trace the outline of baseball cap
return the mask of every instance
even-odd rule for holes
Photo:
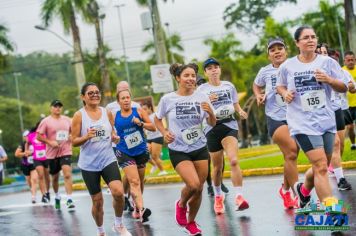
[[[27,130],[25,130],[22,135],[23,137],[27,137],[29,133],[29,131]]]
[[[62,102],[60,100],[56,99],[51,102],[51,106],[57,106],[60,105],[58,106],[63,106]]]
[[[220,65],[218,61],[216,59],[212,58],[208,58],[208,59],[204,61],[203,66],[204,71],[208,65],[213,64]]]
[[[282,39],[278,37],[277,38],[273,38],[269,39],[267,46],[267,50],[269,50],[273,45],[278,44],[282,45],[283,47],[287,47],[286,46],[283,39]]]

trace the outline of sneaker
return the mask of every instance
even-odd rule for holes
[[[330,174],[334,174],[334,170],[331,164],[328,166],[328,171]]]
[[[50,202],[46,195],[46,194],[42,196],[41,202],[44,203],[49,203]]]
[[[214,206],[214,210],[217,215],[222,214],[225,212],[224,199],[225,199],[224,195],[219,195],[215,196]]]
[[[55,198],[55,209],[60,210],[61,207],[60,203],[61,199],[59,199]]]
[[[150,171],[150,174],[153,174],[157,169],[157,167],[155,166],[153,166]]]
[[[291,195],[290,191],[285,191],[287,192],[283,193],[283,183],[279,190],[279,194],[283,201],[284,208],[286,209],[290,209],[294,208],[295,203],[291,196]]]
[[[229,189],[222,183],[221,184],[221,190],[225,193],[229,193]]]
[[[345,190],[352,190],[352,187],[350,183],[349,184],[345,178],[341,178],[338,184],[338,190],[342,191]]]
[[[68,199],[66,204],[68,209],[74,209],[75,207],[74,203],[73,203],[72,199]]]
[[[190,222],[185,226],[185,230],[188,234],[189,235],[193,236],[196,235],[200,235],[202,234],[202,230],[199,227],[195,221],[191,222]]]
[[[140,213],[138,209],[134,209],[134,211],[132,213],[132,217],[135,219],[140,219]]]
[[[300,208],[299,207],[299,200],[297,196],[296,195],[293,201],[294,205],[293,203],[293,208],[296,209]]]
[[[34,204],[36,203],[36,198],[33,196],[31,199],[31,203]]]
[[[45,194],[47,199],[48,199],[49,202],[50,200],[50,193],[48,192]]]
[[[121,224],[117,226],[113,225],[112,227],[112,231],[118,233],[119,233],[120,236],[132,236],[132,235],[123,224]]]
[[[241,211],[249,208],[249,206],[248,202],[244,199],[242,195],[238,195],[235,199],[236,209],[237,211]]]
[[[298,196],[299,202],[299,206],[300,208],[304,208],[307,204],[309,202],[310,202],[311,197],[309,196],[304,196],[301,191],[301,186],[302,188],[303,183],[298,183],[297,181],[294,185],[294,188],[295,192]]]
[[[187,215],[187,208],[181,207],[179,205],[179,201],[178,199],[175,203],[175,220],[178,225],[183,227],[187,226],[188,223],[186,213]]]
[[[214,196],[214,190],[212,185],[208,185],[207,190],[209,196],[212,197]]]
[[[161,170],[158,174],[158,176],[161,176],[166,175],[169,173],[164,170],[162,172]]]
[[[124,210],[127,211],[127,210],[131,212],[133,212],[135,210],[133,206],[132,206],[128,197],[125,197]]]
[[[144,223],[148,221],[149,221],[149,217],[152,213],[150,209],[148,208],[143,208],[143,209],[140,214],[140,219],[142,223]]]

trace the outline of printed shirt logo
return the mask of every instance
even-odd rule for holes
[[[201,110],[200,103],[198,102],[183,102],[181,103],[176,103],[176,118],[179,119],[200,119],[200,114]]]
[[[218,98],[217,100],[212,102],[212,104],[215,109],[223,105],[230,104],[232,104],[232,98],[231,93],[228,89],[224,89],[224,90],[213,91],[208,95],[215,94],[219,97]]]

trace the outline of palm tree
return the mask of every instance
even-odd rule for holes
[[[85,76],[83,61],[79,28],[76,21],[76,16],[75,11],[84,12],[87,10],[87,5],[89,2],[89,0],[45,0],[41,7],[41,17],[45,27],[49,26],[55,17],[59,17],[63,26],[65,34],[71,33],[73,39],[74,59],[74,63],[75,69],[78,88],[80,90],[82,86],[86,81]]]
[[[356,8],[356,1],[344,0],[345,18],[347,32],[348,38],[348,47],[350,51],[356,52],[356,14],[354,13]]]
[[[14,50],[14,44],[9,38],[7,34],[9,30],[5,25],[0,25],[0,70],[2,70],[8,67],[8,63],[6,54],[9,52],[15,51]]]
[[[181,38],[179,34],[175,33],[165,40],[165,45],[167,49],[167,55],[169,59],[170,57],[170,63],[177,62],[183,63],[184,61],[184,57],[180,53],[184,51],[184,49],[181,43]],[[155,60],[156,62],[155,47],[154,42],[150,39],[143,47],[142,52],[145,53],[150,53],[149,59],[148,60],[150,64],[154,64]]]

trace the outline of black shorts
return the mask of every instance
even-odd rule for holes
[[[207,141],[207,147],[210,153],[211,152],[215,152],[219,151],[223,149],[222,143],[221,143],[224,138],[229,136],[236,137],[234,138],[238,139],[238,130],[232,129],[228,127],[223,124],[217,124],[219,125],[215,125],[206,135]]]
[[[208,160],[210,157],[208,151],[206,147],[203,147],[203,148],[187,153],[179,151],[177,151],[169,149],[169,154],[171,162],[174,168],[181,162],[184,161],[190,161],[195,162],[193,161]]]
[[[266,116],[267,118],[267,123],[268,135],[272,138],[275,131],[280,127],[284,125],[288,125],[286,120],[282,120],[282,121],[275,120],[268,116]]]
[[[30,176],[31,171],[35,170],[35,168],[34,164],[30,164],[32,165],[21,165],[21,169],[24,175],[26,176]]]
[[[345,125],[349,125],[354,123],[353,122],[351,114],[349,110],[350,109],[345,109],[347,110],[343,110],[344,119],[345,123]]]
[[[349,107],[349,110],[351,115],[352,121],[355,121],[356,119],[356,107]]]
[[[35,167],[39,166],[43,166],[44,168],[48,168],[49,166],[49,160],[45,160],[41,161],[37,160],[34,160],[34,165]]]
[[[67,156],[58,157],[54,159],[49,159],[49,173],[52,175],[58,174],[60,171],[63,165],[67,165],[71,166],[71,155],[67,155]]]
[[[315,135],[297,134],[293,137],[297,140],[296,141],[299,146],[304,152],[305,153],[312,150],[320,148],[323,148],[327,156],[328,155],[332,155],[333,151],[335,137],[335,133],[327,132],[322,135]]]
[[[90,194],[90,195],[94,195],[100,192],[101,192],[101,188],[100,183],[101,177],[102,177],[108,186],[110,182],[117,180],[121,180],[121,178],[119,170],[117,165],[117,161],[113,162],[107,166],[101,171],[91,171],[81,170],[82,176],[85,183]]]
[[[342,110],[340,109],[336,110],[335,113],[336,125],[337,131],[344,130],[345,128],[345,123],[344,114]]]
[[[153,139],[147,140],[147,143],[155,143],[163,145],[164,141],[163,137],[157,137],[159,138],[155,138]]]
[[[120,150],[115,150],[115,154],[117,158],[119,165],[122,169],[128,166],[132,165],[136,165],[138,169],[147,167],[146,166],[146,164],[150,158],[149,153],[147,152],[145,152],[136,156],[130,156],[126,154],[119,151]]]

